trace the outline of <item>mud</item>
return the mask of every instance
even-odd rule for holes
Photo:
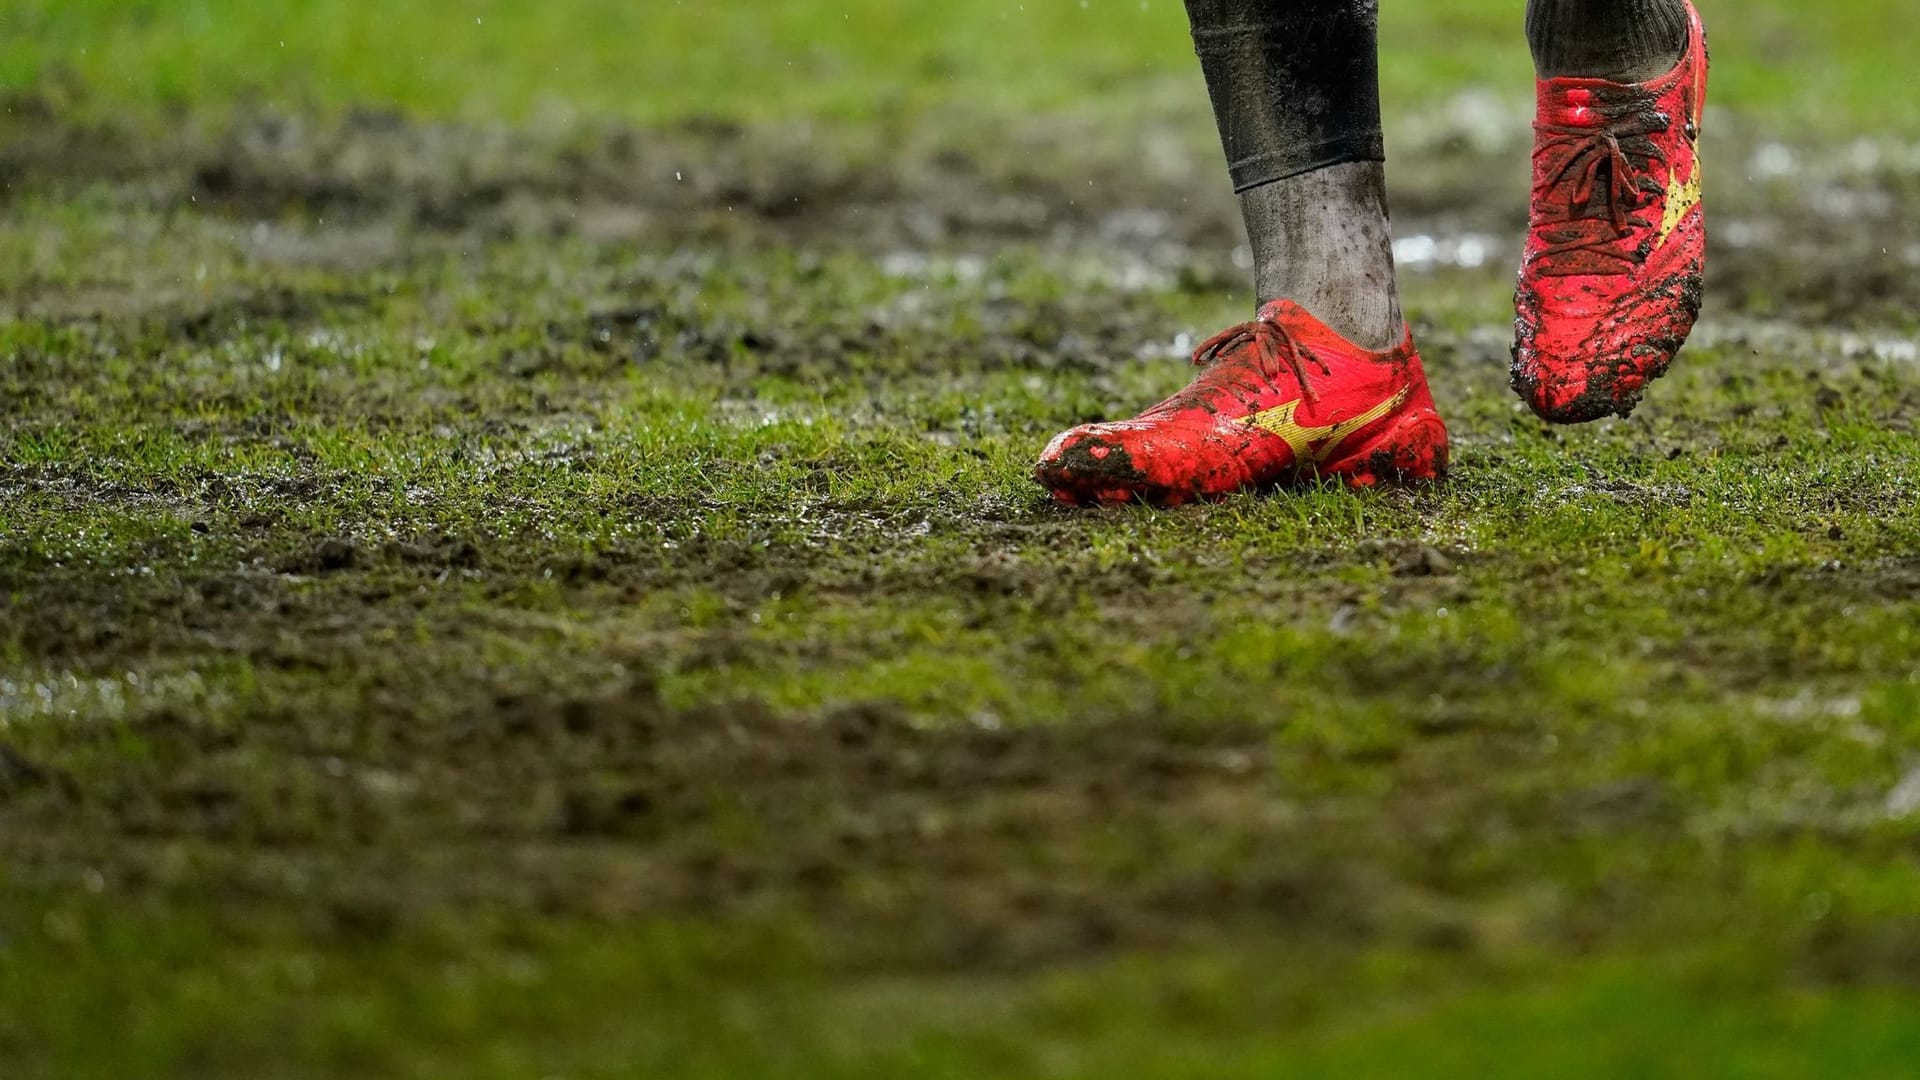
[[[557,136],[409,121],[390,114],[361,110],[331,124],[262,113],[212,135],[155,138],[65,124],[53,113],[0,148],[7,197],[104,181],[126,186],[126,198],[251,221],[323,222],[332,241],[304,244],[307,259],[339,259],[344,236],[360,258],[391,262],[449,235],[744,245],[797,244],[882,254],[991,251],[1008,242],[1100,253],[1122,277],[1216,289],[1243,289],[1245,276],[1229,257],[1245,238],[1201,117],[1147,117],[1131,130],[1087,130],[1083,121],[1033,117],[992,140],[957,142],[964,125],[943,136],[937,123],[904,131],[694,124],[668,129],[585,126]],[[1786,171],[1771,167],[1783,150],[1743,117],[1727,117],[1705,139],[1715,237],[1709,284],[1713,313],[1802,314],[1813,322],[1893,320],[1920,305],[1909,253],[1920,250],[1920,194],[1900,147],[1799,148]],[[1516,262],[1525,214],[1525,124],[1498,140],[1447,135],[1455,121],[1441,108],[1388,166],[1403,273],[1448,269],[1421,252],[1452,250],[1456,268],[1505,275]],[[1739,183],[1742,163],[1769,175]],[[297,260],[304,245],[296,242],[279,253]],[[1506,187],[1486,179],[1512,174]]]
[[[753,705],[670,709],[643,683],[589,699],[502,697],[434,719],[373,705],[357,717],[266,716],[235,730],[171,710],[134,717],[99,739],[139,746],[144,760],[76,783],[0,744],[0,793],[12,824],[4,848],[17,866],[83,864],[104,875],[109,890],[211,890],[247,904],[296,899],[319,914],[316,932],[348,939],[382,935],[450,904],[599,919],[671,914],[731,917],[776,906],[805,911],[861,951],[905,952],[917,964],[975,969],[1021,967],[1114,948],[1205,939],[1237,921],[1278,921],[1316,938],[1425,938],[1459,932],[1456,917],[1416,901],[1417,885],[1381,891],[1382,868],[1313,836],[1343,814],[1303,807],[1262,763],[1271,733],[1258,725],[1171,730],[1148,714],[1071,727],[923,729],[884,705],[847,708],[813,718],[780,716]],[[264,775],[248,763],[267,753],[288,768]],[[1199,849],[1176,837],[1211,835]]]

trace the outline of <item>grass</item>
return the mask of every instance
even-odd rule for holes
[[[651,926],[614,933],[550,932],[471,953],[472,929],[461,930],[459,947],[419,946],[407,956],[438,976],[398,994],[387,961],[279,946],[262,955],[217,932],[181,933],[177,920],[159,941],[126,942],[106,975],[140,974],[149,984],[176,990],[119,1026],[117,1045],[67,1060],[62,1076],[120,1076],[132,1049],[150,1060],[172,1053],[211,1069],[280,1060],[272,1075],[317,1076],[392,1070],[418,1076],[510,1077],[527,1075],[724,1077],[797,1068],[825,1077],[976,1076],[987,1070],[1026,1073],[1040,1060],[1048,1076],[1392,1077],[1405,1075],[1794,1077],[1844,1067],[1850,1076],[1897,1077],[1914,1048],[1910,1000],[1889,992],[1770,993],[1671,959],[1544,972],[1525,992],[1477,990],[1430,1010],[1407,991],[1457,977],[1420,957],[1379,956],[1342,975],[1340,996],[1276,974],[1303,954],[1129,958],[1039,981],[931,978],[822,984],[788,944],[721,942],[683,926]],[[71,1035],[83,1047],[102,1016],[125,1016],[120,998],[84,1002],[95,1010]],[[271,1005],[233,1016],[224,987],[240,989]],[[247,954],[247,965],[208,972],[203,956]],[[637,1004],[624,1018],[606,1013],[606,994]],[[403,1053],[395,1055],[394,1030],[412,1033]],[[156,952],[183,967],[154,966]]]
[[[9,0],[0,10],[10,23],[0,47],[0,85],[42,90],[94,117],[171,123],[219,114],[239,104],[324,112],[374,105],[477,122],[550,123],[606,113],[653,124],[697,115],[762,119],[808,117],[856,120],[959,104],[994,116],[1015,109],[1084,109],[1106,98],[1121,110],[1198,85],[1180,4],[1171,0],[1044,0],[904,6],[879,0],[765,0],[751,4],[577,0],[555,5],[483,0],[454,7],[417,0],[378,5],[302,0],[265,10],[233,0],[156,3],[119,0]],[[1788,0],[1763,0],[1724,11],[1707,7],[1723,57],[1716,92],[1753,110],[1783,110],[1797,122],[1915,132],[1920,112],[1905,90],[1906,39],[1895,32],[1906,9],[1896,0],[1850,0],[1809,17]],[[1444,5],[1384,5],[1384,96],[1395,111],[1431,97],[1435,87],[1487,81],[1502,87],[1525,87],[1528,67],[1518,12],[1504,0],[1458,0]]]
[[[430,5],[12,5],[0,70],[18,95],[0,258],[0,1073],[10,1076],[946,1077],[1907,1075],[1918,1042],[1920,547],[1910,251],[1920,251],[1898,98],[1868,160],[1850,150],[1901,46],[1883,3],[1853,0],[1783,42],[1783,4],[1722,17],[1720,161],[1761,161],[1771,109],[1832,121],[1789,145],[1808,174],[1715,189],[1717,249],[1708,324],[1633,419],[1557,431],[1526,415],[1502,386],[1507,261],[1408,268],[1404,293],[1457,448],[1445,486],[1360,494],[1313,486],[1180,511],[1061,512],[1024,478],[1037,447],[1066,424],[1132,410],[1181,384],[1181,347],[1245,313],[1232,219],[1173,5],[760,5],[473,6],[453,15]],[[1406,110],[1395,178],[1402,236],[1506,235],[1522,143],[1482,140],[1452,106]],[[1443,102],[1525,65],[1500,4],[1391,7],[1389,81]]]

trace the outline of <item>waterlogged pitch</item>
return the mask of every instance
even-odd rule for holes
[[[1704,143],[1713,245],[1701,328],[1632,419],[1548,429],[1505,388],[1513,270],[1524,216],[1530,91],[1514,5],[1464,0],[1385,14],[1393,199],[1405,300],[1455,446],[1451,480],[1420,491],[1307,488],[1176,510],[1064,511],[1025,475],[1049,435],[1077,422],[1129,414],[1186,381],[1185,353],[1249,311],[1244,250],[1177,4],[744,5],[311,4],[271,15],[233,4],[0,3],[29,32],[0,41],[0,599],[0,1074],[13,1077],[424,1077],[1907,1077],[1920,1053],[1920,128],[1902,73],[1913,38],[1891,2],[1838,2],[1804,35],[1786,1],[1708,8],[1719,67]]]

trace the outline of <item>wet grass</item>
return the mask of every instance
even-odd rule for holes
[[[1203,113],[1155,111],[1132,143],[1076,117],[1027,117],[993,140],[966,119],[888,147],[843,126],[798,144],[772,129],[608,129],[508,145],[474,129],[365,117],[278,125],[223,113],[235,86],[284,77],[269,55],[244,66],[171,76],[199,128],[104,146],[79,118],[115,97],[88,60],[52,134],[14,156],[0,262],[0,1071],[9,1076],[1681,1076],[1906,1076],[1919,1043],[1920,525],[1912,273],[1916,188],[1896,144],[1794,143],[1811,172],[1713,193],[1726,231],[1699,340],[1633,419],[1559,431],[1533,421],[1504,388],[1505,251],[1457,265],[1408,262],[1406,300],[1457,445],[1447,485],[1364,494],[1310,487],[1173,512],[1066,513],[1024,478],[1044,438],[1070,423],[1132,410],[1183,382],[1182,349],[1245,311],[1228,201],[1207,157],[1117,171],[1142,146],[1207,147]],[[1519,143],[1476,144],[1472,117],[1423,137],[1397,170],[1401,236],[1506,235],[1515,214],[1475,178],[1525,167]],[[528,76],[510,68],[481,96],[459,43],[414,83],[371,81],[342,46],[283,104],[308,109],[387,99],[427,116],[525,117]],[[115,65],[203,18],[195,49],[236,49],[269,26],[190,4],[112,21]],[[915,55],[869,52],[854,21],[817,39],[872,66],[788,103],[827,116]],[[1711,128],[1728,164],[1778,159],[1753,112]],[[643,51],[742,16],[711,6],[662,13]],[[107,7],[21,8],[56,42],[101,26]],[[558,33],[554,15],[483,10],[484,33]],[[632,162],[699,162],[697,184],[624,177]],[[1491,8],[1450,6],[1404,17],[1492,28]],[[998,7],[956,5],[952,25],[997,25]],[[982,105],[1052,100],[1043,77]],[[435,25],[404,5],[389,20],[400,38]],[[1815,42],[1880,9],[1839,7]]]
[[[452,7],[420,0],[374,5],[308,0],[263,10],[234,0],[129,5],[118,0],[9,0],[0,7],[0,86],[25,89],[96,119],[161,119],[257,104],[296,112],[392,105],[422,116],[549,125],[605,114],[654,123],[699,115],[754,119],[824,117],[865,120],[957,105],[992,116],[1024,108],[1081,109],[1105,100],[1123,115],[1168,94],[1198,91],[1182,7],[1176,0],[1049,0],[903,5],[877,0],[770,0],[752,4],[581,0],[563,5],[487,0]],[[1901,0],[1850,0],[1810,13],[1789,0],[1717,5],[1703,5],[1727,62],[1716,79],[1723,98],[1824,128],[1917,130],[1920,110],[1906,91],[1907,42]],[[1383,89],[1395,113],[1430,99],[1435,87],[1485,81],[1525,92],[1529,70],[1518,12],[1505,0],[1458,0],[1444,5],[1385,5]]]
[[[1901,1062],[1911,929],[1916,623],[1914,385],[1905,362],[1709,342],[1630,421],[1552,432],[1516,410],[1492,361],[1444,305],[1493,294],[1491,271],[1412,278],[1409,293],[1461,450],[1453,481],[1434,491],[1257,495],[1180,513],[1067,514],[1043,503],[1022,472],[1048,432],[1176,386],[1172,339],[1232,317],[1232,293],[1058,286],[1073,258],[1015,246],[963,281],[887,275],[853,251],[806,262],[779,248],[687,257],[584,241],[501,240],[453,255],[432,237],[401,261],[357,274],[250,262],[251,227],[128,213],[117,264],[86,264],[87,284],[38,285],[5,331],[6,798],[12,962],[6,1040],[59,1075],[113,1075],[130,1062],[203,1074],[352,1072],[737,1075],[802,1060],[822,1076],[1051,1068],[1060,1075],[1174,1075],[1198,1054],[1227,1076],[1476,1061],[1447,1031],[1516,1023],[1524,1052],[1571,1071],[1556,1024],[1603,1030],[1578,1058],[1596,1076],[1698,1047],[1759,1062]],[[76,210],[45,202],[20,217],[13,241]],[[121,273],[194,282],[177,290],[113,289]],[[105,1014],[127,1035],[104,1045],[90,1035]],[[1259,985],[1272,1014],[1237,998]]]

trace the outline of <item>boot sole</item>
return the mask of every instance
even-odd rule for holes
[[[1307,463],[1287,479],[1297,484],[1330,477],[1355,488],[1370,488],[1386,484],[1409,485],[1435,482],[1443,478],[1451,461],[1448,431],[1437,413],[1429,408],[1402,414],[1387,428],[1344,452],[1340,457],[1318,465]],[[1081,475],[1058,470],[1038,469],[1034,476],[1059,502],[1071,506],[1115,506],[1139,502],[1168,509],[1196,501],[1218,501],[1234,491],[1198,492],[1188,488],[1120,483],[1111,478]]]

